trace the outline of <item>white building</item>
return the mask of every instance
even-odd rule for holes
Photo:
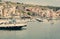
[[[3,16],[3,7],[4,6],[0,5],[0,16]]]

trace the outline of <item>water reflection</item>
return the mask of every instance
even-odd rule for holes
[[[0,39],[26,39],[27,33],[26,28],[22,28],[21,30],[0,30]]]

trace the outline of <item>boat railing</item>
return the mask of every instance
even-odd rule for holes
[[[1,22],[0,25],[6,24],[4,25],[15,24],[24,24],[28,22],[18,22],[14,23],[8,22]]]

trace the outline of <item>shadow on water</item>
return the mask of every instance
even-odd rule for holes
[[[4,30],[13,31],[24,30],[26,30],[26,28],[20,27],[0,27],[0,30]]]

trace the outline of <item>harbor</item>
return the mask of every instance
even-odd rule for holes
[[[7,1],[1,0],[0,5],[0,39],[60,39],[60,7],[54,6],[49,6],[35,5],[36,4],[34,3],[35,2],[33,1],[32,1],[34,4],[29,4],[30,2],[29,0],[29,2],[25,0],[23,1],[27,2],[29,3],[27,4],[23,2],[21,1],[23,0],[18,0],[20,1],[16,0],[18,1],[14,0],[14,1],[15,1],[17,2],[13,2],[13,0],[10,1]],[[36,3],[40,0],[37,1],[35,0]],[[40,4],[40,3],[41,2],[37,3]],[[45,0],[44,3],[45,5]],[[47,1],[48,3],[48,0]]]

